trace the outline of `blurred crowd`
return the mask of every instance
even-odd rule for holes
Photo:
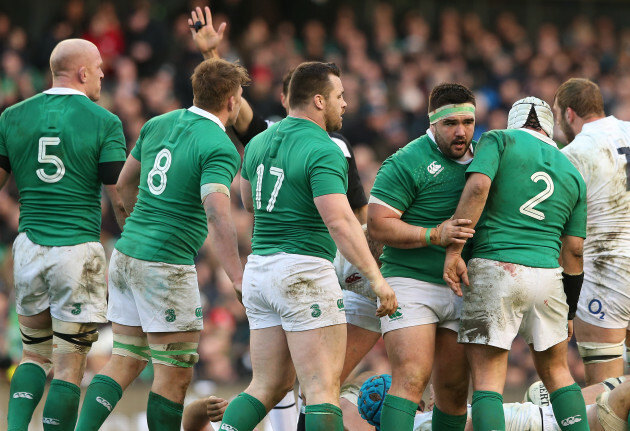
[[[611,17],[574,16],[565,27],[540,20],[535,32],[528,31],[517,15],[509,12],[499,13],[486,23],[477,12],[444,8],[430,21],[420,7],[397,9],[387,2],[373,2],[358,18],[356,8],[338,1],[326,19],[306,19],[298,25],[282,15],[273,24],[261,17],[246,18],[239,9],[240,0],[213,1],[213,22],[228,22],[228,29],[219,50],[222,57],[245,64],[254,81],[243,94],[261,117],[278,119],[286,115],[280,103],[281,76],[304,60],[332,61],[341,67],[347,107],[341,132],[353,143],[359,171],[368,194],[382,160],[428,128],[427,98],[432,86],[446,81],[463,83],[473,89],[477,98],[476,137],[486,130],[506,127],[508,109],[515,100],[531,94],[551,103],[559,83],[572,76],[590,78],[601,86],[607,114],[630,121],[630,28],[619,28]],[[97,44],[106,67],[100,104],[121,117],[129,151],[133,146],[144,123],[153,116],[193,104],[189,77],[201,58],[194,45],[187,22],[193,7],[206,5],[197,1],[182,2],[172,15],[159,14],[148,0],[136,0],[122,10],[116,3],[67,0],[36,41],[8,15],[0,12],[0,111],[51,86],[47,60],[54,45],[65,38],[82,37]],[[205,327],[199,348],[200,362],[196,368],[196,378],[231,384],[249,373],[247,319],[215,257],[210,238],[200,252],[196,263],[204,310]],[[16,187],[11,183],[0,192],[0,355],[0,368],[19,359],[20,340],[13,308],[11,244],[17,233],[19,209]],[[522,387],[536,377],[526,345],[518,339],[511,355],[507,387]],[[243,262],[249,252],[253,218],[242,207],[237,186],[232,188],[233,210]],[[108,203],[104,202],[102,242],[110,253],[119,232]],[[379,344],[363,365],[385,372],[384,348]],[[582,379],[581,362],[574,348],[570,360],[577,381]],[[557,128],[556,139],[562,143],[561,131]]]

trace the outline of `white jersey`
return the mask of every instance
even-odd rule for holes
[[[570,144],[562,150],[581,173],[587,186],[587,235],[584,245],[584,265],[585,279],[593,284],[612,289],[630,297],[630,122],[621,121],[612,116],[584,124],[582,130]]]
[[[376,296],[371,287],[368,279],[352,264],[351,264],[338,250],[333,263],[341,288],[344,290],[349,290],[365,297],[376,302]]]
[[[510,403],[503,405],[505,418],[506,431],[561,431],[555,420],[551,406],[540,407],[531,403]],[[432,431],[432,411],[416,414],[413,431]],[[471,417],[471,407],[468,405],[468,421]]]

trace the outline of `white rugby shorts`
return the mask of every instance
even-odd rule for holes
[[[508,350],[517,334],[522,335],[526,342],[533,345],[536,351],[543,351],[567,339],[567,320],[568,308],[562,282],[562,268],[536,268],[474,257],[468,264],[468,271],[470,286],[463,286],[463,306],[458,341],[463,343],[484,344]]]
[[[395,292],[398,303],[398,310],[392,314],[381,318],[381,329],[383,334],[396,329],[437,323],[439,328],[446,328],[458,332],[462,302],[462,298],[455,295],[453,291],[446,286],[404,277],[387,277],[386,280]]]
[[[243,276],[243,301],[251,329],[260,329],[281,325],[285,331],[302,331],[346,323],[343,295],[331,262],[322,258],[304,255],[284,253],[276,253],[269,255],[249,255]]]
[[[105,280],[106,259],[103,247],[99,242],[90,242],[69,246],[43,246],[33,243],[25,233],[20,233],[13,244],[14,278],[17,314],[24,316],[32,316],[42,312],[50,307],[51,316],[64,322],[93,323],[106,322],[106,306],[107,291]]]
[[[180,265],[139,260],[114,250],[111,258],[109,272],[109,303],[107,316],[110,321],[127,326],[141,326],[144,332],[180,332],[197,331],[203,329],[202,312],[195,265]]]
[[[347,323],[377,333],[381,334],[380,319],[376,315],[377,305],[376,300],[372,300],[360,294],[347,290],[343,290],[343,298]]]

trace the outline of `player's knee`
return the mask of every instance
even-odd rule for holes
[[[146,335],[135,336],[113,333],[113,344],[112,355],[115,355],[123,357],[129,357],[142,362],[142,369],[146,365],[151,357],[150,350]]]
[[[198,343],[192,342],[174,342],[176,343],[160,344],[149,344],[152,363],[173,367],[190,368],[198,361],[199,357],[197,351]]]
[[[467,397],[468,397],[469,382],[468,378],[455,381],[441,382],[438,383],[434,381],[433,386],[435,392],[436,400],[439,401],[440,406],[445,405],[444,409],[440,408],[443,412],[447,412],[446,406],[455,406],[459,407],[466,404]]]
[[[42,368],[47,375],[52,368],[53,328],[39,329],[30,328],[21,324],[19,325],[22,338],[23,348],[23,358],[21,363],[32,363]]]
[[[53,349],[55,353],[65,354],[72,353],[84,355],[88,354],[93,343],[98,340],[98,332],[96,323],[88,323],[66,322],[53,318]]]
[[[579,352],[585,365],[599,363],[608,362],[622,358],[624,351],[624,341],[617,343],[580,342],[577,343]]]

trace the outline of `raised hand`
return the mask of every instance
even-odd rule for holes
[[[212,16],[210,8],[206,5],[204,14],[199,6],[191,12],[191,17],[188,21],[192,36],[195,43],[205,59],[212,58],[220,58],[217,49],[223,37],[227,24],[224,22],[220,24],[217,30],[213,29]]]

